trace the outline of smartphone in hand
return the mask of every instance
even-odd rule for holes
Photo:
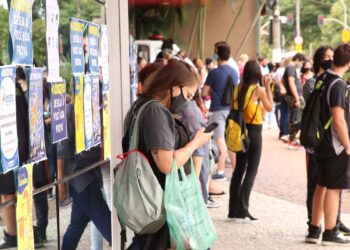
[[[203,132],[206,133],[210,133],[211,132],[218,127],[218,123],[214,122],[212,123],[206,127],[205,131]]]

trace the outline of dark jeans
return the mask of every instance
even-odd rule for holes
[[[70,223],[63,237],[62,246],[62,250],[72,250],[77,248],[80,239],[88,223],[92,221],[105,239],[111,244],[111,213],[105,200],[104,200],[102,192],[96,179],[87,186],[81,193],[76,193],[73,187],[70,189],[73,199],[71,217]]]
[[[275,103],[275,113],[276,121],[279,126],[280,122],[280,113],[281,113],[280,111],[281,107],[281,103]]]
[[[258,167],[260,162],[262,146],[262,125],[247,125],[248,133],[249,137],[251,141],[248,151],[245,153],[237,153],[237,158],[236,167],[233,173],[230,186],[229,213],[229,217],[242,216],[246,216],[248,212],[249,208],[249,202],[250,196],[256,175],[257,175]]]
[[[280,137],[286,135],[288,135],[288,106],[285,100],[284,99],[281,101],[280,108],[280,114],[281,112],[280,121]]]
[[[34,204],[36,216],[37,220],[36,225],[37,226],[39,231],[45,235],[46,235],[46,229],[48,225],[48,204],[47,195],[46,191],[39,193],[34,196]],[[49,183],[48,170],[43,161],[39,163],[34,165],[33,168],[33,184],[36,189],[41,187]]]
[[[318,179],[318,167],[316,157],[312,154],[306,152],[307,182],[307,201],[306,201],[308,216],[308,223],[310,223],[312,219],[312,210],[313,196],[317,185]],[[337,224],[341,223],[340,222],[341,208],[341,191],[340,193],[339,206],[339,210],[337,218]]]

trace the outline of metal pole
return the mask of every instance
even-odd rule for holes
[[[296,35],[299,36],[301,35],[300,24],[300,0],[296,0]]]
[[[280,15],[280,11],[279,0],[276,0],[274,6],[273,6],[272,35],[272,61],[275,63],[280,62],[281,56],[281,28]]]
[[[343,19],[344,17],[344,28],[346,31],[348,27],[348,23],[347,10],[347,6],[344,1],[345,0],[342,0],[340,1],[343,6],[344,15]]]

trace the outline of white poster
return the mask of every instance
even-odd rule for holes
[[[106,25],[102,25],[100,26],[101,32],[100,38],[101,48],[101,61],[100,63],[102,70],[103,90],[104,92],[109,90],[109,70],[108,51],[108,26]]]
[[[57,0],[46,0],[46,36],[47,50],[48,72],[48,82],[54,82],[61,81],[59,70],[59,38],[58,34],[59,20],[59,8]]]

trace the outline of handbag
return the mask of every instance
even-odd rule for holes
[[[116,156],[122,160],[116,167],[115,172],[115,178],[113,186],[114,206],[116,208],[119,219],[121,223],[127,226],[133,231],[138,234],[151,234],[156,232],[164,225],[166,220],[163,202],[163,191],[150,165],[148,160],[142,153],[137,150],[138,146],[139,128],[139,119],[142,112],[146,106],[156,100],[151,100],[142,105],[138,112],[133,126],[131,130],[132,131],[130,143],[129,152]]]
[[[202,250],[210,248],[212,244],[218,237],[207,209],[205,206],[202,195],[194,169],[192,158],[190,159],[191,167],[191,174],[187,176],[185,174],[184,168],[177,169],[176,162],[173,161],[172,171],[166,176],[166,180],[164,198],[164,203],[166,211],[167,222],[169,227],[170,237],[172,244],[176,242],[176,250],[195,249]]]

